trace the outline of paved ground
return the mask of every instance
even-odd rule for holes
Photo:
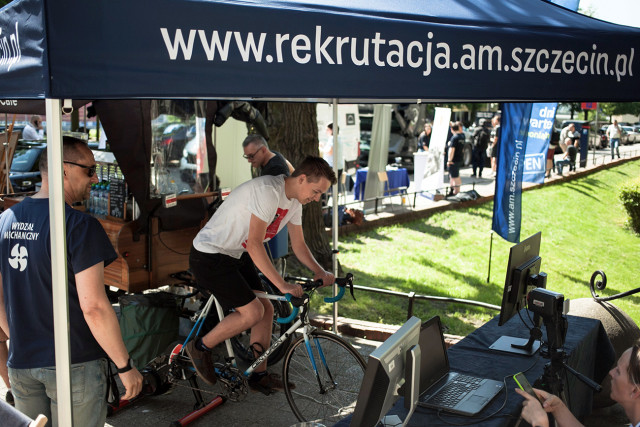
[[[253,426],[257,425],[285,427],[294,425],[297,421],[290,409],[283,392],[270,396],[265,396],[259,393],[250,393],[243,402],[227,402],[192,424],[194,427],[214,425],[227,426]],[[176,387],[168,394],[140,399],[127,408],[107,419],[107,426],[118,427],[143,426],[168,426],[192,410],[195,401],[189,389],[181,385]],[[395,211],[388,207],[377,215],[367,215],[366,220],[370,223],[383,222],[386,218],[418,211],[426,211],[453,203],[445,200],[435,202],[423,197],[417,197],[416,207],[396,207]],[[585,423],[589,427],[609,426],[627,426],[626,418],[619,406],[597,410]],[[471,168],[464,168],[461,172],[463,186],[462,191],[467,191],[473,188],[482,196],[492,196],[494,188],[494,178],[471,178]],[[357,349],[366,356],[380,343],[356,338],[349,338]],[[594,166],[591,154],[586,169],[591,169],[610,162],[608,150],[598,150]],[[640,146],[621,146],[622,159],[632,157],[637,158],[640,154]],[[204,385],[202,389],[206,392],[205,396],[215,397],[217,388]],[[0,380],[0,396],[4,397],[6,389]],[[273,367],[278,372],[282,367],[278,364]],[[552,180],[563,179],[552,176]],[[579,168],[577,174],[584,170]],[[569,176],[574,174],[564,173]]]
[[[229,427],[264,426],[285,427],[295,425],[298,421],[290,409],[284,392],[278,392],[269,396],[250,391],[245,400],[238,402],[227,401],[199,420],[190,425],[195,427],[215,425]],[[181,385],[174,388],[170,394],[142,399],[114,416],[107,419],[107,426],[115,427],[146,426],[169,426],[171,422],[177,420],[191,411],[195,400],[190,390]],[[345,337],[349,339],[357,350],[366,357],[369,353],[380,344],[377,342]],[[212,393],[207,395],[212,399],[216,396],[217,386],[209,386],[205,384],[202,389]],[[280,362],[271,368],[275,372],[281,373],[282,363]]]
[[[287,402],[284,392],[278,392],[269,396],[250,391],[245,400],[238,402],[228,401],[189,425],[195,427],[212,426],[212,425],[228,427],[263,426],[285,427],[292,426],[298,422]],[[106,426],[111,427],[151,426],[162,427],[169,427],[171,423],[180,419],[192,411],[195,401],[187,382],[180,382],[169,393],[162,395],[142,398],[108,418]],[[380,343],[357,338],[346,337],[365,358]],[[220,390],[218,385],[210,386],[200,382],[200,386],[205,401],[215,398]],[[282,363],[280,362],[271,368],[274,372],[281,373]],[[4,398],[6,391],[4,384],[0,380],[0,395]],[[4,425],[0,419],[0,427]]]

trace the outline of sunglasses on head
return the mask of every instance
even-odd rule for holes
[[[87,174],[90,178],[94,176],[96,172],[96,165],[88,166],[69,161],[63,161],[63,163],[65,163],[77,166],[82,168],[87,169]]]

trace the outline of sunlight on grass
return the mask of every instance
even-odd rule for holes
[[[340,259],[343,269],[355,273],[356,284],[418,294],[469,299],[499,305],[501,301],[509,249],[513,245],[494,234],[490,279],[487,284],[493,201],[483,205],[440,213],[414,222],[386,227],[340,238]],[[619,185],[640,175],[640,161],[634,161],[572,181],[523,192],[521,239],[542,230],[542,270],[548,274],[547,288],[564,294],[567,299],[590,298],[589,281],[594,270],[602,270],[607,274],[608,286],[600,295],[606,296],[640,287],[638,260],[639,237],[625,226],[626,213],[617,198]],[[359,292],[357,302],[342,300],[339,315],[377,322],[400,324],[406,320],[407,300],[403,298]],[[436,313],[441,316],[449,334],[466,335],[495,315],[495,311],[467,305],[419,301],[414,306],[415,314],[425,320]],[[636,321],[640,320],[640,297],[632,296],[613,301]]]

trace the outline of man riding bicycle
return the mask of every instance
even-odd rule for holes
[[[198,375],[206,382],[213,385],[216,379],[210,350],[223,341],[250,328],[252,346],[256,355],[270,346],[273,312],[273,307],[268,299],[257,298],[255,294],[264,292],[256,267],[282,292],[298,297],[303,294],[301,286],[287,283],[278,273],[271,263],[263,243],[273,237],[287,224],[293,252],[300,261],[314,272],[314,279],[321,279],[326,286],[334,283],[334,275],[324,270],[314,258],[305,242],[302,227],[302,205],[314,201],[319,201],[322,194],[337,182],[335,174],[323,158],[308,156],[290,176],[263,176],[247,182],[234,189],[194,240],[190,256],[190,268],[200,286],[212,292],[224,310],[234,310],[203,337],[189,342],[185,348]],[[281,389],[285,387],[278,375],[266,373],[266,360],[252,374],[248,380],[250,387],[268,394],[274,389]]]

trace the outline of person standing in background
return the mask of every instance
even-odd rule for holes
[[[270,150],[266,141],[261,135],[253,134],[246,137],[242,144],[244,153],[243,157],[258,171],[258,176],[269,175],[276,176],[282,174],[288,176],[293,172],[294,168],[280,153]]]
[[[321,145],[320,149],[323,159],[333,168],[333,159],[334,149],[336,149],[338,154],[337,159],[338,180],[340,177],[340,175],[343,169],[343,163],[342,148],[338,141],[334,141],[333,132],[333,123],[329,123],[327,126],[326,131],[328,138],[325,143]]]
[[[481,119],[479,122],[479,126],[474,132],[473,138],[472,161],[472,168],[473,172],[471,177],[482,177],[482,172],[485,164],[486,152],[490,139],[490,134],[488,127],[489,122],[485,119]]]
[[[500,115],[495,115],[491,121],[493,128],[491,134],[491,162],[492,176],[495,177],[497,172],[497,163],[498,147],[500,139],[501,133],[500,123],[501,117]]]
[[[614,119],[613,123],[609,126],[606,132],[610,142],[611,155],[611,159],[614,160],[614,149],[617,154],[618,158],[620,158],[619,146],[620,142],[621,132],[620,126],[618,124],[617,120]]]
[[[432,125],[429,123],[425,123],[423,132],[419,135],[418,140],[418,151],[428,151],[429,149],[430,142],[432,130]]]
[[[456,123],[451,126],[452,136],[448,144],[448,159],[447,164],[450,177],[450,190],[449,195],[457,195],[460,190],[461,181],[460,174],[460,169],[463,159],[463,149],[465,137],[460,125]]]

